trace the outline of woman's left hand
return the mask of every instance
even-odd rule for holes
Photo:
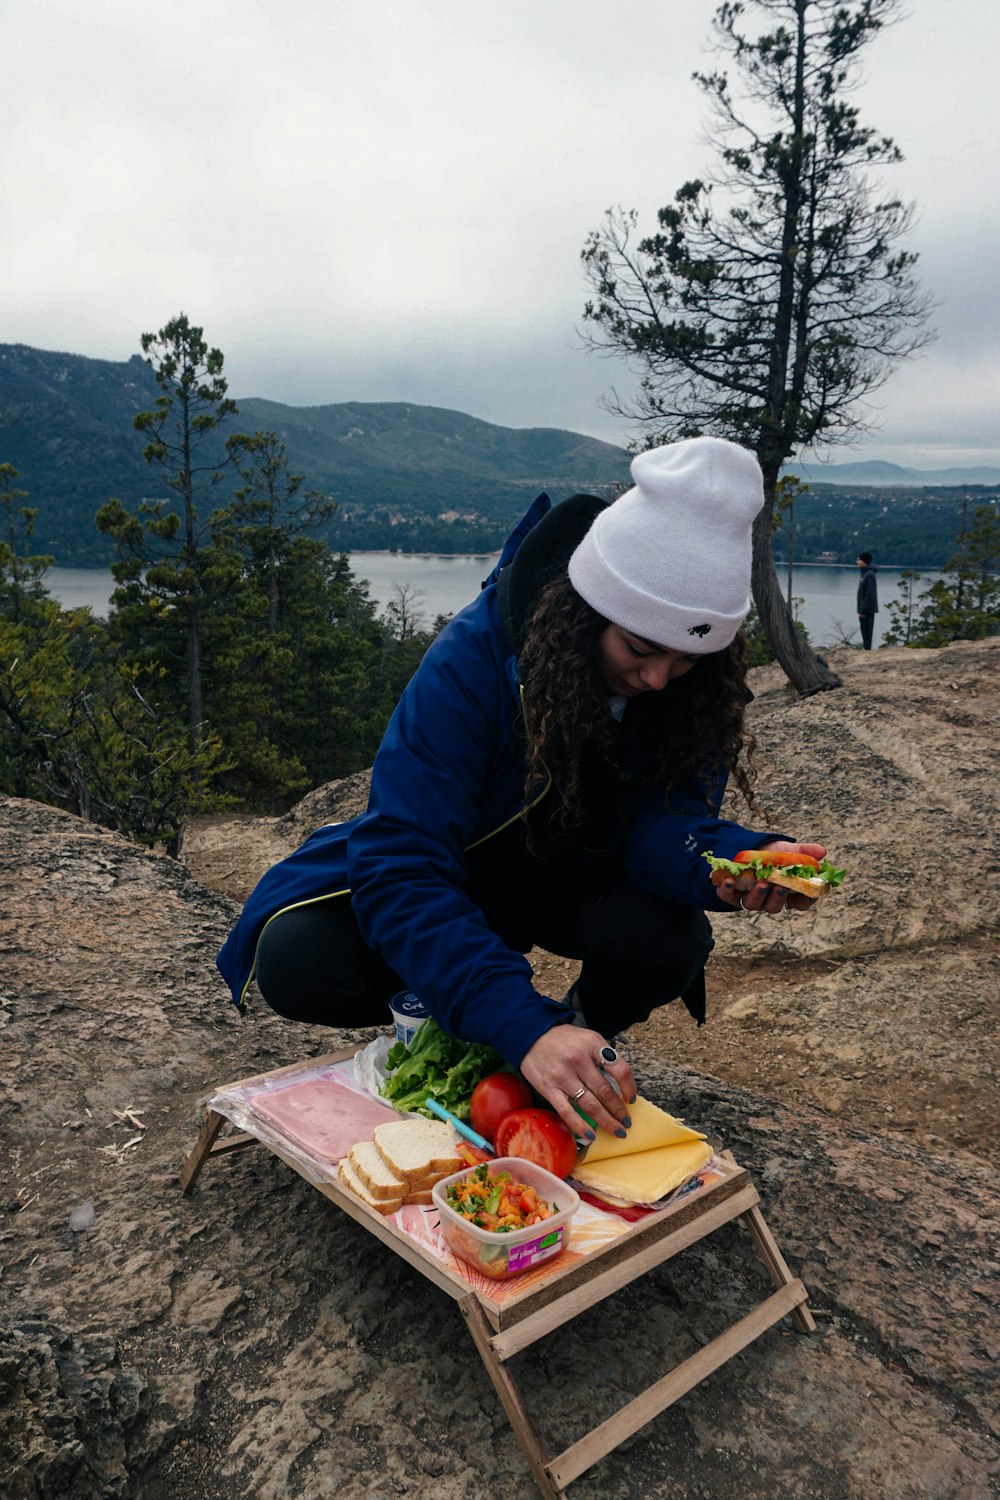
[[[570,1101],[579,1092],[578,1107],[605,1130],[623,1137],[630,1123],[627,1105],[636,1098],[636,1084],[630,1065],[622,1058],[610,1063],[601,1056],[602,1048],[608,1048],[607,1040],[597,1031],[569,1024],[558,1024],[542,1034],[521,1060],[520,1071],[536,1091],[545,1097],[559,1116],[576,1136],[586,1137],[593,1134]]]
[[[757,879],[751,872],[735,877],[726,877],[716,890],[720,898],[732,906],[751,912],[778,913],[786,908],[793,910],[806,910],[815,905],[815,899]],[[820,861],[826,854],[825,846],[813,843],[796,843],[784,840],[774,840],[758,847],[760,852],[771,850],[804,854]]]

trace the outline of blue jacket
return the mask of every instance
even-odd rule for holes
[[[523,810],[525,769],[517,659],[502,621],[496,580],[524,536],[549,507],[542,496],[513,535],[479,597],[453,619],[432,644],[399,701],[374,762],[368,810],[360,818],[318,829],[297,851],[267,872],[249,897],[241,917],[219,955],[217,963],[239,1005],[253,977],[257,945],[264,926],[282,910],[335,897],[350,899],[363,939],[422,998],[446,1031],[470,1041],[486,1041],[515,1066],[543,1032],[566,1017],[565,1006],[533,989],[531,967],[523,955],[506,947],[464,892],[465,852],[511,823]],[[726,858],[769,837],[717,816],[724,786],[719,785],[706,805],[702,786],[678,787],[666,808],[654,795],[643,801],[623,835],[624,873],[639,888],[675,904],[728,912],[711,885],[704,850]],[[549,787],[539,786],[530,800],[545,796]]]

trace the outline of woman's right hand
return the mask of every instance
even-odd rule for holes
[[[599,1032],[569,1024],[557,1024],[541,1035],[521,1060],[520,1071],[527,1080],[550,1104],[574,1135],[586,1138],[593,1134],[569,1099],[582,1088],[586,1089],[577,1102],[582,1111],[608,1132],[623,1137],[629,1125],[628,1103],[634,1101],[637,1092],[635,1080],[629,1063],[621,1056],[616,1063],[608,1064],[600,1058],[601,1049],[609,1044]],[[621,1092],[614,1087],[610,1078],[615,1078]]]
[[[762,912],[773,916],[784,910],[809,910],[816,904],[815,898],[791,891],[784,887],[773,885],[760,879],[750,870],[736,877],[727,876],[717,888],[720,899],[747,912]],[[769,850],[808,855],[817,860],[824,859],[826,851],[825,846],[814,843],[796,843],[785,840],[773,840],[757,847],[760,853]]]

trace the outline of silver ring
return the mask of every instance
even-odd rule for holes
[[[744,899],[742,895],[741,895],[738,902],[740,909],[746,912],[750,912],[750,909],[745,907],[744,903]]]
[[[577,1102],[587,1091],[587,1086],[582,1086],[575,1092],[567,1097],[571,1103]]]
[[[601,1048],[599,1056],[600,1062],[608,1066],[613,1065],[619,1061],[619,1055],[616,1049],[610,1045],[606,1045]]]

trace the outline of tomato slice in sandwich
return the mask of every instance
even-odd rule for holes
[[[746,850],[735,855],[734,860],[735,864],[759,863],[777,868],[793,866],[802,866],[819,870],[819,863],[815,858],[801,853],[773,850]]]

